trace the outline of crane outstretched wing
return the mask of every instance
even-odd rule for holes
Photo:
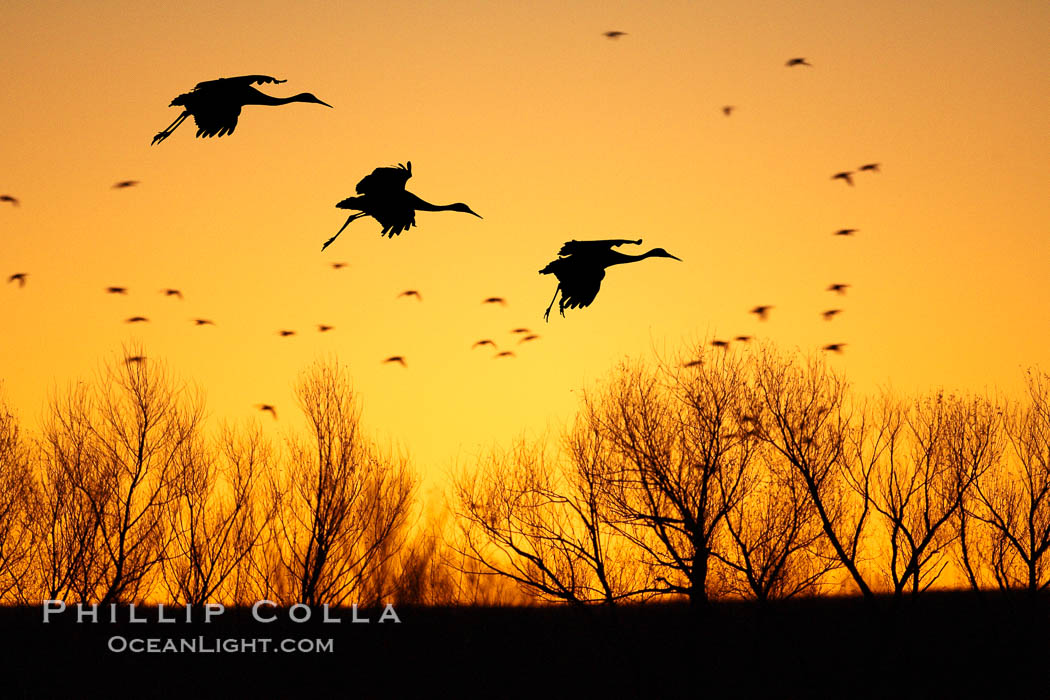
[[[597,252],[601,250],[611,250],[612,247],[628,244],[642,244],[642,239],[631,240],[623,239],[606,239],[602,240],[583,241],[572,240],[564,244],[557,254],[560,256],[567,256],[577,254],[590,253]]]
[[[356,192],[363,195],[368,194],[383,194],[395,190],[404,190],[407,180],[411,178],[411,161],[406,164],[400,164],[396,167],[383,167],[377,168],[370,174],[365,176],[356,186]]]
[[[559,278],[562,295],[559,305],[559,311],[568,308],[580,308],[588,306],[593,302],[600,289],[601,282],[605,275],[605,269],[592,267],[576,270],[576,274],[564,278]]]
[[[199,106],[193,113],[194,120],[198,128],[196,137],[205,137],[222,136],[233,133],[237,125],[240,109],[239,105],[226,103],[211,105],[205,108]]]
[[[194,90],[208,89],[213,86],[238,84],[246,86],[253,84],[263,84],[270,83],[279,84],[287,81],[264,75],[247,75],[233,77],[216,79],[208,81],[202,81],[195,86]]]

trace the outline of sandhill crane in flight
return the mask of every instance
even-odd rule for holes
[[[139,181],[135,180],[127,180],[123,181],[120,181],[114,184],[111,188],[118,189],[124,189],[132,187],[139,184]]]
[[[833,343],[835,344],[830,344],[823,347],[823,350],[828,351],[832,351],[838,353],[843,353],[843,348],[847,343]]]
[[[385,363],[400,363],[403,367],[407,368],[407,362],[403,356],[391,356],[382,361]]]
[[[683,363],[682,367],[687,368],[702,366],[702,359],[696,359]]]
[[[499,304],[505,306],[507,303],[505,299],[501,297],[488,297],[482,301],[482,304]]]
[[[797,58],[792,58],[787,61],[785,65],[788,67],[799,66],[799,65],[803,66],[812,67],[812,65],[807,62],[806,58],[802,57]]]
[[[197,318],[193,320],[196,326],[215,325],[214,322],[209,319]]]
[[[627,35],[627,33],[623,31],[615,30],[611,30],[603,33],[606,38],[615,40],[623,36]]]
[[[735,336],[735,340],[739,342],[749,342],[752,340],[752,336],[746,335]]]
[[[322,245],[322,251],[332,244],[349,223],[364,216],[371,216],[383,226],[380,234],[391,238],[415,225],[415,211],[456,211],[481,217],[464,203],[441,205],[432,204],[405,190],[405,185],[412,175],[410,161],[397,167],[380,167],[364,177],[355,187],[359,196],[346,198],[338,203],[335,207],[354,211],[335,235]]]
[[[531,329],[520,327],[512,330],[509,332],[516,334],[526,334],[531,333]]]
[[[484,339],[476,342],[472,345],[472,349],[476,348],[480,346],[484,346],[488,345],[498,350],[496,343],[490,339]]]
[[[334,329],[334,326],[329,325],[325,324],[318,324],[318,328],[319,332],[326,332]]]
[[[336,270],[341,269],[347,266],[347,262],[333,262],[332,264],[331,262],[331,267]]]
[[[166,296],[174,296],[182,300],[183,296],[180,290],[176,289],[169,288],[161,290],[160,292]]]
[[[833,235],[838,236],[849,236],[858,231],[857,229],[849,228],[841,229],[834,232]]]
[[[281,337],[288,337],[294,335],[295,335],[296,332],[292,330],[280,330],[276,333]]]
[[[848,185],[853,186],[853,181],[851,177],[853,171],[845,171],[834,174],[830,179],[841,179],[845,181]]]
[[[722,350],[727,350],[729,345],[729,341],[720,340],[716,339],[717,340],[712,340],[710,344],[714,347],[724,349]]]
[[[20,288],[25,286],[28,273],[16,273],[9,276],[8,283],[16,281],[19,283]]]
[[[870,164],[865,164],[859,167],[858,170],[864,172],[880,172],[879,168],[880,164],[878,163],[868,163]]]
[[[125,323],[135,323],[148,322],[149,320],[148,318],[141,316],[134,316],[126,319]]]
[[[418,301],[422,301],[421,293],[417,290],[405,290],[398,295],[398,298],[403,297],[415,297]]]
[[[851,285],[844,283],[834,283],[829,286],[826,291],[830,291],[838,293],[840,295],[846,295],[846,289]]]
[[[582,308],[591,304],[599,290],[601,282],[605,275],[605,269],[613,265],[635,262],[650,257],[666,257],[682,261],[662,248],[654,248],[641,255],[630,255],[614,251],[613,247],[628,244],[640,245],[643,240],[607,239],[587,241],[572,240],[565,243],[559,251],[559,258],[551,262],[538,272],[542,274],[554,274],[559,283],[551,302],[544,314],[544,321],[548,320],[550,310],[561,291],[559,310],[563,318],[565,308]]]
[[[515,354],[511,351],[503,351],[498,353],[494,356],[494,360],[502,357],[515,357]]]
[[[139,355],[135,356],[130,356],[125,358],[126,364],[134,364],[143,362],[147,358],[144,356]]]
[[[722,111],[725,116],[731,116],[732,112],[737,108],[732,105],[727,105],[722,107]]]
[[[277,420],[277,415],[276,410],[274,406],[269,404],[257,404],[256,407],[261,411],[266,412],[270,412],[275,420]]]
[[[9,203],[13,206],[19,206],[20,202],[17,198],[10,195],[0,195],[0,202]]]
[[[118,286],[111,286],[106,288],[106,292],[110,294],[114,294],[127,295],[127,288]]]
[[[823,319],[827,321],[833,320],[834,316],[842,312],[842,310],[840,309],[830,309],[822,312]]]
[[[773,308],[771,305],[761,305],[755,307],[748,312],[754,314],[762,321],[768,320],[769,311]]]
[[[519,342],[519,344],[534,340],[540,338],[540,336],[536,334],[530,334],[523,337]]]
[[[219,137],[234,133],[242,107],[248,105],[278,106],[294,102],[307,102],[332,107],[310,93],[302,93],[286,98],[275,98],[254,88],[251,84],[282,83],[286,81],[263,75],[247,75],[200,82],[190,92],[182,94],[173,99],[169,106],[181,106],[184,110],[169,127],[155,135],[151,145],[162,142],[191,114],[198,128],[196,137]]]

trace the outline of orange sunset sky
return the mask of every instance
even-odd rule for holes
[[[213,420],[259,421],[274,439],[298,425],[292,387],[297,374],[317,358],[334,357],[348,365],[372,434],[407,451],[422,474],[433,476],[495,444],[557,428],[574,412],[580,391],[624,358],[745,333],[808,353],[834,341],[848,344],[832,361],[863,392],[889,385],[905,393],[940,387],[1013,394],[1027,366],[1050,368],[1050,211],[1047,170],[1050,159],[1050,3],[1029,1],[533,2],[58,2],[4,3],[1,193],[18,197],[21,206],[0,203],[0,392],[27,428],[35,428],[50,392],[92,374],[131,341],[205,393]],[[262,73],[289,81],[259,88],[276,97],[310,91],[332,105],[247,106],[233,136],[195,140],[192,120],[156,147],[149,140],[180,114],[167,104],[201,80]],[[542,321],[557,280],[536,273],[572,238],[639,238],[684,260],[653,259],[611,269],[593,306]],[[334,208],[371,169],[411,160],[409,190],[434,203],[466,202],[484,219],[457,213],[419,213],[416,228],[386,240],[373,218],[356,221],[322,254],[320,245],[342,225],[346,212]],[[881,173],[856,173],[853,188],[830,175],[878,161]],[[518,356],[495,360],[491,348],[470,348],[485,337]],[[519,346],[510,329],[528,326],[543,337]],[[774,306],[766,323],[747,312],[760,303]],[[835,281],[853,285],[843,298],[825,291]],[[30,273],[24,289],[5,280],[16,272]],[[254,407],[263,402],[277,406],[277,422]],[[404,355],[409,367],[380,364],[389,355]],[[819,316],[827,308],[845,309],[830,323]],[[489,295],[507,298],[506,307],[480,303]],[[165,287],[181,288],[185,300],[162,296]],[[128,296],[106,295],[109,285],[127,286]],[[806,57],[812,66],[785,67],[791,57]],[[214,319],[215,327],[193,327],[193,317]],[[139,186],[113,190],[114,182],[132,179]],[[133,315],[148,316],[149,324],[124,324]],[[832,237],[841,228],[859,229],[853,237]],[[418,288],[424,301],[396,296]]]

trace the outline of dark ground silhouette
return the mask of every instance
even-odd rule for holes
[[[714,603],[703,614],[683,605],[651,605],[616,608],[396,608],[401,623],[377,623],[378,611],[360,612],[371,624],[350,624],[350,611],[338,613],[343,624],[322,624],[318,609],[310,622],[294,624],[280,611],[276,623],[254,622],[248,609],[230,609],[210,624],[76,624],[69,610],[44,626],[40,607],[1,609],[8,697],[329,697],[567,697],[896,697],[1031,697],[1045,690],[1050,674],[1048,627],[1050,599],[964,593],[935,593],[893,609],[890,599],[879,599],[873,607],[858,598],[805,599],[758,606],[748,603]],[[107,641],[112,635],[147,637],[332,638],[332,653],[269,653],[155,654],[106,651]],[[139,613],[155,621],[155,610]]]

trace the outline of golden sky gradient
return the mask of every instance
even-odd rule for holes
[[[294,424],[293,380],[314,358],[335,356],[350,366],[369,427],[383,440],[403,446],[429,476],[526,430],[535,435],[572,414],[579,390],[624,356],[677,348],[682,341],[749,334],[808,352],[832,341],[849,344],[835,362],[862,391],[889,384],[907,393],[937,387],[1013,392],[1024,368],[1050,359],[1050,212],[1046,169],[1050,159],[1050,4],[1035,2],[467,2],[16,2],[4,6],[1,193],[17,196],[21,207],[0,203],[0,274],[30,273],[26,287],[0,286],[0,372],[4,395],[26,424],[34,427],[51,388],[82,378],[132,340],[204,391],[215,419],[260,420],[276,438]],[[289,81],[260,88],[277,97],[310,91],[333,106],[245,107],[235,135],[195,140],[192,120],[156,147],[149,140],[180,113],[167,103],[203,79],[262,73]],[[610,270],[593,307],[541,320],[557,281],[537,273],[569,238],[639,238],[684,260],[653,259]],[[373,167],[413,161],[409,190],[434,203],[467,202],[484,220],[457,213],[419,213],[416,227],[389,241],[372,218],[356,221],[322,254],[320,246],[346,219],[335,207]],[[853,188],[829,176],[868,162],[882,163],[882,173],[858,173]],[[493,360],[491,348],[470,349],[480,338],[491,338],[518,357]],[[509,330],[526,325],[543,338],[519,347]],[[746,312],[758,303],[775,306],[765,324]],[[845,298],[824,291],[834,281],[853,285]],[[279,422],[253,408],[262,401],[277,406]],[[409,368],[380,364],[389,355],[405,355]],[[103,293],[109,284],[129,287],[126,298]],[[396,296],[405,289],[420,289],[424,302]],[[805,56],[814,67],[784,67],[795,56]],[[480,304],[493,294],[507,298],[507,307]],[[183,290],[183,302],[159,293],[167,286]],[[845,309],[829,324],[819,314],[827,308]],[[629,33],[614,42],[600,35],[611,28]],[[193,327],[194,316],[215,319],[215,327]],[[142,181],[136,188],[111,189],[126,178]],[[841,228],[859,229],[853,238],[832,237]],[[150,324],[126,325],[132,315],[148,316]]]

